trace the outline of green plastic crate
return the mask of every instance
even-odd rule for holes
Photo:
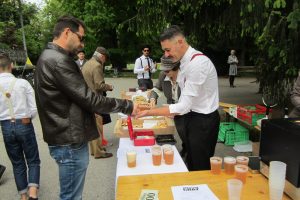
[[[218,139],[220,141],[225,142],[225,145],[234,145],[235,142],[241,142],[249,140],[249,132],[246,128],[235,122],[221,122],[220,125]]]

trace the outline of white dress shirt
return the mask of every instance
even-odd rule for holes
[[[32,118],[36,116],[37,112],[36,104],[34,95],[34,91],[32,87],[28,81],[23,79],[17,79],[13,88],[12,91],[8,91],[10,86],[12,82],[15,78],[11,73],[1,73],[0,76],[0,86],[6,91],[10,93],[10,99],[12,102],[14,114],[15,119],[28,118]],[[12,118],[10,115],[9,109],[6,98],[2,92],[0,92],[0,121],[5,120],[7,120]]]
[[[144,67],[148,65],[148,60],[146,59],[149,59],[150,66],[150,70],[152,74],[153,73],[156,71],[155,66],[153,60],[149,57],[145,57],[143,54],[142,56],[136,59],[135,64],[134,70],[134,74],[137,74],[137,79],[150,79],[149,72],[144,70]]]
[[[193,55],[201,52],[197,51],[190,46],[181,60],[180,70],[177,77],[177,80],[181,89],[181,95],[178,103],[169,105],[170,113],[179,113],[182,115],[192,111],[199,113],[205,114],[209,114],[213,112],[218,109],[219,105],[218,79],[216,70],[213,64],[209,58],[204,55],[197,56],[191,61]]]

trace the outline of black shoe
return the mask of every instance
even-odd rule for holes
[[[38,198],[29,197],[29,199],[27,200],[38,200]]]
[[[0,181],[3,174],[6,169],[6,167],[2,165],[0,165]]]
[[[111,153],[104,153],[106,154],[101,155],[103,156],[95,157],[95,159],[99,159],[108,158],[112,157],[114,155]]]

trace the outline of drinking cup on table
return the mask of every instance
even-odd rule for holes
[[[154,145],[152,148],[152,161],[154,166],[158,166],[161,165],[162,154],[161,147],[158,145]]]
[[[244,185],[246,182],[246,181],[248,170],[248,166],[244,165],[237,164],[236,166],[235,164],[235,169],[236,179],[238,179],[242,181]]]
[[[283,193],[285,185],[286,166],[286,164],[282,162],[278,161],[272,161],[270,162],[269,173],[269,185],[270,199],[273,200],[281,200],[283,196]]]
[[[230,174],[234,174],[234,167],[236,164],[236,159],[234,157],[228,156],[226,157],[224,157],[224,167],[225,173]]]
[[[174,151],[171,145],[164,145],[162,146],[163,150],[163,155],[165,162],[165,164],[170,165],[172,165],[174,160]]]
[[[127,158],[127,164],[129,168],[133,168],[136,167],[136,155],[137,155],[135,151],[131,150],[129,152],[128,150],[126,154]]]
[[[240,200],[241,198],[241,194],[243,185],[242,181],[241,181],[237,179],[229,179],[228,181],[227,179],[228,193],[228,199],[231,200]]]
[[[249,158],[245,156],[237,156],[236,159],[236,163],[238,164],[247,165],[248,167],[249,159]]]
[[[210,159],[211,173],[214,174],[219,174],[221,173],[222,163],[222,158],[220,157],[211,157]]]

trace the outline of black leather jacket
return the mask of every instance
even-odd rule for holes
[[[95,139],[99,136],[96,126],[94,113],[99,113],[122,112],[126,114],[131,114],[133,109],[133,104],[131,101],[104,97],[104,96],[93,93],[87,86],[78,66],[73,59],[72,55],[68,54],[64,49],[53,43],[49,43],[39,58],[36,68],[35,75],[35,92],[38,111],[42,127],[44,139],[49,145],[58,145],[73,144],[85,142]]]

